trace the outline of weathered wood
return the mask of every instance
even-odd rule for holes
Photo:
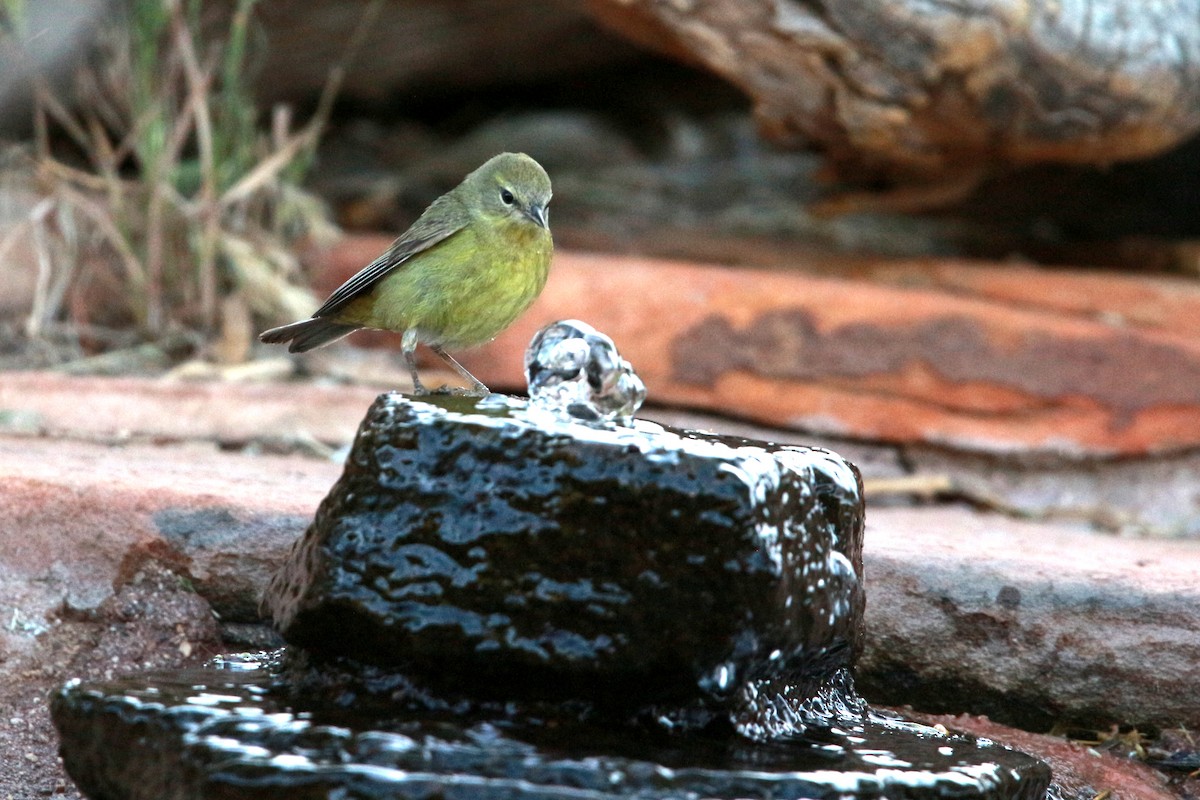
[[[461,89],[479,89],[542,80],[560,73],[635,59],[639,52],[616,37],[600,32],[577,3],[557,0],[387,0],[367,29],[361,49],[344,77],[343,96],[360,102],[385,104],[401,97],[408,99]],[[328,79],[330,69],[345,58],[348,43],[372,0],[275,0],[259,4],[254,14],[266,44],[255,88],[262,102],[292,101],[314,97]],[[212,4],[227,8],[237,5],[231,0]]]
[[[705,65],[752,96],[764,132],[778,142],[818,142],[844,174],[881,171],[911,177],[970,174],[992,164],[1055,162],[1106,164],[1160,153],[1200,130],[1200,0],[733,0],[588,0],[597,18],[640,42]]]

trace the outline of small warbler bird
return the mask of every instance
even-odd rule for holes
[[[510,325],[540,295],[546,281],[553,251],[547,207],[552,195],[550,179],[538,162],[524,154],[505,153],[495,156],[467,176],[459,185],[434,201],[389,249],[335,290],[311,318],[265,331],[259,339],[267,343],[289,342],[289,352],[303,352],[328,344],[362,328],[402,332],[402,349],[417,395],[428,394],[417,373],[415,354],[417,344],[422,341],[473,385],[466,393],[486,395],[489,390],[445,351],[485,344]]]

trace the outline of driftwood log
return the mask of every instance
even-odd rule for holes
[[[984,170],[987,166],[1052,162],[1102,164],[1150,156],[1169,149],[1200,130],[1200,0],[731,0],[588,0],[593,14],[608,26],[645,45],[707,67],[751,95],[764,133],[780,143],[817,143],[844,177],[868,174],[933,179]]]
[[[888,176],[937,182],[999,165],[1045,163],[1107,164],[1159,154],[1200,131],[1200,0],[635,0],[388,0],[370,23],[357,61],[346,77],[344,96],[375,103],[417,92],[440,92],[541,80],[582,69],[633,62],[635,50],[597,27],[584,11],[623,37],[715,72],[751,97],[764,134],[783,145],[820,146],[843,177]],[[309,99],[319,91],[370,4],[368,0],[277,0],[255,10],[264,52],[255,70],[263,103]],[[43,72],[62,73],[81,49],[70,37],[95,26],[110,0],[49,0],[35,5],[30,29],[48,33],[28,45]],[[21,128],[28,97],[11,52],[0,50],[0,98],[0,108]],[[214,31],[235,3],[222,0],[212,5]]]

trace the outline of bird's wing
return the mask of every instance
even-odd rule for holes
[[[335,290],[313,316],[322,317],[335,314],[364,293],[385,276],[402,265],[411,258],[448,238],[466,226],[470,220],[469,214],[454,194],[446,194],[434,201],[410,228],[395,241],[389,249]]]

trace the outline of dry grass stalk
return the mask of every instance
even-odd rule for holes
[[[308,314],[317,301],[303,286],[294,250],[299,239],[328,238],[334,231],[321,202],[300,187],[344,72],[344,64],[333,70],[315,116],[297,131],[289,130],[287,113],[275,112],[271,132],[261,131],[245,76],[252,11],[258,0],[239,0],[219,43],[201,39],[200,0],[125,0],[123,11],[104,32],[98,56],[77,74],[74,102],[65,103],[42,81],[36,87],[35,147],[21,167],[33,175],[41,198],[25,221],[0,240],[0,258],[18,236],[30,236],[39,263],[36,297],[25,327],[30,338],[65,320],[81,329],[129,323],[151,339],[179,330],[197,331],[228,343],[247,341],[246,333],[229,329]],[[0,0],[0,35],[19,39],[24,0]],[[375,0],[365,13],[346,59],[353,55],[383,0]],[[53,136],[65,137],[87,166],[67,162]],[[107,300],[107,307],[96,308],[95,298]]]

